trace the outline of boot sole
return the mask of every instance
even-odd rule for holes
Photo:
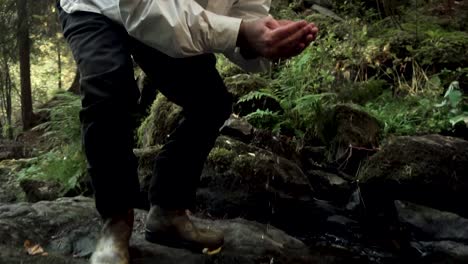
[[[148,231],[145,231],[145,239],[149,242],[174,248],[188,249],[189,250],[196,253],[202,253],[210,255],[219,253],[224,245],[222,245],[216,248],[210,248],[204,247],[198,244],[185,241],[176,240],[166,237],[163,235]]]

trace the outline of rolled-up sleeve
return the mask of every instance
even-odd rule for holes
[[[269,12],[271,4],[271,0],[240,0],[235,3],[230,11],[229,16],[234,17],[240,18],[247,21],[262,18],[269,15]],[[244,70],[248,72],[257,72],[266,71],[270,66],[271,62],[265,58],[260,57],[252,59],[246,59],[240,54],[240,50],[241,49],[237,48],[232,51],[227,51],[223,52],[226,57]]]
[[[195,0],[119,0],[119,11],[122,23],[131,36],[148,45],[172,57],[187,57],[207,53],[234,53],[236,49],[236,44],[240,26],[242,19],[237,17],[232,17],[219,15],[204,9]]]

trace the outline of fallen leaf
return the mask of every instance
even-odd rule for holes
[[[26,240],[24,243],[24,247],[25,247],[26,251],[29,255],[36,256],[34,255],[48,256],[48,253],[44,251],[44,249],[38,244],[33,244],[30,240]]]

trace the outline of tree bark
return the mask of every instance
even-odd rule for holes
[[[7,131],[7,135],[9,139],[13,139],[12,113],[12,95],[13,85],[10,73],[10,69],[7,56],[3,52],[3,61],[2,59],[3,64],[2,66],[3,72],[0,76],[3,78],[0,82],[2,88],[1,91],[2,111],[6,118]]]
[[[17,5],[18,27],[17,36],[19,55],[20,72],[21,92],[21,105],[23,126],[23,130],[29,130],[33,125],[33,112],[32,101],[30,67],[30,49],[29,26],[29,21],[27,11],[27,0],[17,0]]]
[[[57,45],[56,43],[57,49],[57,62],[58,80],[58,89],[61,90],[62,88],[62,62],[61,55],[60,42],[57,41]]]
[[[79,84],[80,77],[80,73],[78,69],[76,71],[75,77],[70,87],[69,87],[68,91],[78,95],[80,94],[80,82]]]

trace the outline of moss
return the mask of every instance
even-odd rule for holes
[[[235,158],[235,154],[232,150],[221,147],[214,147],[209,154],[207,161],[211,163],[217,171],[221,173],[226,171],[230,168],[234,158]]]
[[[377,79],[372,79],[367,81],[354,83],[347,85],[339,87],[337,91],[338,95],[338,98],[340,101],[356,103],[356,104],[363,105],[371,100],[378,98],[389,86],[389,85],[386,81]]]
[[[216,58],[217,58],[217,62],[216,67],[218,71],[223,78],[230,77],[239,74],[244,73],[244,71],[233,63],[228,60],[225,56],[221,55],[217,55]]]
[[[421,62],[423,66],[436,66],[441,69],[444,67],[450,69],[454,69],[465,66],[467,65],[468,57],[468,33],[462,32],[432,31],[425,31],[426,38],[421,42],[421,46],[415,51],[414,55],[417,60]]]
[[[182,116],[181,115],[182,108],[179,106],[171,102],[162,94],[158,94],[156,99],[151,108],[150,115],[146,118],[138,129],[137,134],[138,139],[138,143],[140,147],[148,147],[156,145],[165,143],[166,138],[173,130],[176,127]]]
[[[259,152],[254,153],[252,152],[241,154],[235,157],[232,163],[232,170],[242,179],[248,182],[252,187],[257,186],[255,187],[263,186],[271,175],[272,171],[269,170],[273,168],[269,164],[273,162],[270,155]]]
[[[239,74],[225,79],[225,83],[230,93],[233,94],[235,101],[236,101],[241,97],[253,91],[259,90],[268,87],[268,81],[258,75],[254,74],[251,75],[247,74]]]

